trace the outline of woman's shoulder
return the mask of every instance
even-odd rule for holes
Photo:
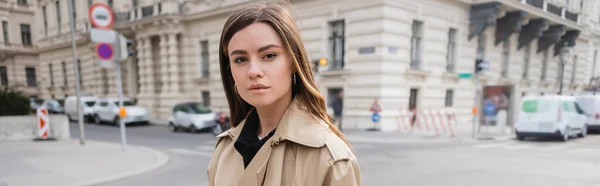
[[[320,156],[319,160],[320,159],[329,161],[330,164],[340,161],[355,161],[356,158],[350,147],[344,142],[341,138],[331,131],[331,132],[326,133],[322,136],[323,142],[321,145],[308,145],[304,143],[293,140],[291,140],[296,149],[300,151],[299,153],[307,157]]]
[[[330,154],[331,155],[331,159],[335,162],[343,160],[356,160],[356,158],[353,152],[349,146],[348,144],[337,135],[335,133],[331,132],[332,133],[328,133],[325,137],[325,146]]]

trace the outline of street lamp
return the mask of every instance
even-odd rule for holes
[[[559,90],[559,95],[562,95],[563,83],[564,74],[564,70],[566,62],[566,60],[565,58],[569,57],[571,52],[571,48],[567,45],[569,45],[568,42],[564,42],[563,47],[561,47],[560,52],[560,67],[561,65],[560,72],[560,77],[559,81],[560,85]]]

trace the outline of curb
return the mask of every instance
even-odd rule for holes
[[[156,156],[156,160],[147,167],[118,175],[103,177],[105,178],[98,178],[94,180],[89,181],[85,181],[81,183],[74,184],[73,186],[89,186],[98,185],[119,180],[121,180],[138,175],[152,171],[157,169],[163,166],[169,162],[170,158],[164,153],[154,149],[148,147],[140,146],[134,146],[130,145],[130,148],[133,147],[148,151]]]

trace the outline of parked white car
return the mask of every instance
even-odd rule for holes
[[[116,98],[105,98],[99,100],[97,104],[94,105],[94,120],[97,125],[103,122],[109,122],[118,125],[119,123],[119,100]],[[133,100],[129,98],[123,99],[123,103],[126,113],[126,117],[122,119],[124,120],[125,124],[140,123],[148,124],[150,119],[149,114],[144,108],[135,104]]]
[[[187,102],[185,103],[181,103],[174,106],[169,124],[170,130],[176,132],[185,129],[193,133],[203,130],[211,129],[217,125],[216,118],[217,114],[213,112],[207,107],[201,103],[193,102]]]
[[[586,116],[587,117],[586,122],[588,130],[599,130],[600,128],[600,95],[583,95],[577,97],[577,104],[579,105]]]
[[[90,122],[94,120],[95,113],[94,110],[94,106],[98,100],[98,98],[97,97],[87,96],[83,96],[81,97],[80,98],[80,105],[82,109],[81,111],[83,114],[84,121],[89,121]],[[77,112],[77,96],[70,96],[65,99],[65,113],[67,116],[69,120],[76,120],[78,119]]]
[[[587,127],[585,123],[586,118],[577,103],[575,97],[569,96],[529,96],[521,99],[520,111],[517,123],[515,127],[517,139],[519,140],[523,140],[527,137],[536,136],[546,136],[559,137],[561,140],[566,141],[571,137],[575,135],[581,137],[585,137],[587,134]]]

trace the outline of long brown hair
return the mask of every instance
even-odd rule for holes
[[[252,106],[235,93],[234,86],[234,81],[231,72],[227,48],[230,41],[234,34],[253,23],[260,22],[268,24],[276,31],[283,42],[288,53],[291,57],[295,74],[299,80],[292,88],[292,95],[301,102],[312,116],[316,119],[325,121],[337,136],[338,136],[347,143],[344,135],[333,123],[331,116],[327,113],[325,99],[321,96],[313,79],[312,66],[306,50],[305,49],[300,34],[293,17],[288,10],[289,3],[262,3],[254,3],[232,13],[225,24],[221,35],[219,51],[219,58],[222,81],[229,106],[231,117],[231,124],[234,128],[242,121],[253,108]]]

